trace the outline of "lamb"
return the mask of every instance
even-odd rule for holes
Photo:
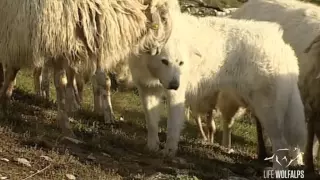
[[[161,91],[165,89],[169,101],[168,120],[168,130],[166,146],[163,152],[167,155],[173,156],[176,152],[183,121],[184,113],[183,109],[185,103],[189,105],[192,112],[205,113],[213,109],[216,102],[218,92],[222,91],[234,94],[241,98],[256,115],[261,122],[271,140],[274,153],[282,159],[287,152],[277,150],[283,148],[299,148],[292,153],[299,153],[305,142],[306,132],[303,108],[297,84],[299,72],[297,60],[291,47],[283,42],[281,28],[274,23],[234,20],[226,18],[218,18],[212,17],[198,18],[185,14],[173,16],[173,29],[172,34],[163,50],[159,55],[152,57],[145,55],[140,58],[141,65],[135,60],[128,61],[133,79],[139,90],[146,117],[148,132],[147,145],[150,150],[159,150],[158,127],[159,115],[158,108]],[[276,170],[284,168],[280,165],[274,161],[273,166]]]
[[[251,118],[255,121],[258,141],[258,150],[257,148],[258,154],[258,159],[262,161],[266,158],[267,158],[267,154],[265,145],[263,137],[262,127],[261,124],[258,119],[248,108],[247,104],[241,99],[233,94],[231,94],[227,92],[220,92],[218,98],[216,107],[220,110],[222,117],[223,136],[222,141],[222,145],[228,149],[231,153],[233,151],[231,148],[231,128],[234,122],[234,120],[244,116],[246,114],[251,114]]]
[[[1,61],[6,67],[4,83],[0,91],[0,103],[4,112],[8,101],[12,93],[13,86],[13,82],[20,68],[31,67],[41,67],[46,62],[43,59],[53,58],[54,76],[54,83],[57,91],[58,111],[57,119],[64,135],[70,137],[75,137],[71,129],[66,112],[67,107],[65,102],[69,102],[68,98],[74,99],[73,89],[75,76],[84,66],[87,71],[92,70],[99,94],[103,99],[103,106],[107,105],[106,78],[104,70],[110,68],[131,54],[139,54],[141,51],[148,52],[152,55],[158,54],[169,37],[171,33],[171,19],[170,11],[176,8],[176,4],[175,0],[128,0],[118,1],[114,0],[108,1],[87,0],[81,1],[64,1],[48,0],[44,1],[30,0],[23,1],[17,0],[4,0],[0,2],[0,15],[2,18],[0,22],[0,47],[2,56]],[[66,73],[67,82],[63,80]]]
[[[318,76],[311,71],[316,71],[317,65],[316,57],[313,52],[317,52],[317,37],[319,36],[320,24],[320,8],[314,4],[293,0],[250,0],[242,6],[231,15],[231,18],[240,19],[252,19],[262,21],[268,21],[275,22],[281,25],[284,30],[283,38],[285,42],[292,46],[293,49],[298,58],[300,71],[299,82],[299,86],[306,110],[306,116],[308,124],[308,135],[307,146],[305,152],[305,157],[306,171],[314,171],[314,168],[312,155],[318,152],[316,147],[313,153],[312,147],[314,140],[314,131],[317,131],[317,126],[315,118],[319,108],[316,104],[320,100],[317,95],[317,92],[320,91],[317,87],[317,83],[315,77]],[[309,46],[309,50],[305,50],[308,48]]]
[[[231,147],[231,128],[234,122],[234,120],[250,114],[255,121],[256,125],[256,129],[258,141],[258,149],[257,147],[258,155],[258,159],[263,161],[267,158],[267,154],[265,145],[264,140],[264,133],[263,135],[261,124],[255,115],[251,113],[248,109],[245,108],[246,106],[243,101],[239,99],[235,96],[226,92],[219,92],[218,94],[217,103],[214,110],[209,111],[206,115],[206,119],[207,133],[203,130],[201,116],[202,115],[198,114],[194,115],[199,129],[202,137],[202,141],[205,143],[213,144],[214,140],[214,135],[216,130],[215,121],[214,121],[218,116],[222,116],[222,125],[223,129],[222,146],[227,148],[229,153],[233,152],[233,149]],[[213,111],[215,111],[215,116],[213,115]],[[189,113],[189,108],[186,113]],[[240,110],[239,107],[243,107]],[[189,114],[186,115],[189,116]]]
[[[196,114],[192,116],[196,121],[196,123],[200,131],[202,138],[202,143],[207,144],[205,143],[212,144],[214,143],[214,135],[216,131],[216,127],[214,119],[215,118],[214,115],[216,115],[212,112],[215,110],[212,110],[208,112],[205,115],[206,120],[207,132],[204,131],[202,124],[201,114]],[[186,113],[190,113],[190,108],[188,107],[186,111],[188,112]],[[187,118],[189,121],[189,114],[187,114]]]

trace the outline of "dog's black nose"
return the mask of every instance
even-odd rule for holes
[[[178,80],[172,80],[169,84],[169,85],[168,89],[177,90],[178,89],[180,84]]]

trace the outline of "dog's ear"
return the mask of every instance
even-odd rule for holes
[[[202,58],[202,54],[201,53],[198,49],[194,47],[190,47],[190,52],[192,56],[193,54],[199,56],[201,58]]]
[[[161,50],[160,47],[153,47],[155,48],[149,48],[151,49],[147,52],[152,56],[154,56],[160,54]]]
[[[313,47],[314,45],[320,42],[320,35],[318,35],[309,45],[304,51],[304,53],[309,53],[309,52]]]

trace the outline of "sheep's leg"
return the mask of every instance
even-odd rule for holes
[[[157,89],[150,89],[139,86],[138,85],[138,90],[140,98],[141,98],[142,104],[144,111],[146,122],[148,134],[147,139],[147,148],[152,151],[158,151],[159,149],[159,145],[160,143],[158,135],[158,124],[160,120],[160,110],[161,94],[159,90]]]
[[[319,147],[319,141],[317,137],[314,138],[313,149],[313,158],[316,159],[318,155]]]
[[[73,113],[74,112],[79,109],[78,103],[77,103],[76,99],[76,95],[75,78],[76,74],[75,70],[69,67],[66,72],[67,79],[66,92],[66,101],[67,99],[66,105],[66,109],[69,114]]]
[[[67,82],[65,73],[66,73],[63,67],[63,59],[56,59],[58,60],[54,62],[54,83],[56,90],[57,101],[58,107],[57,119],[58,125],[61,129],[64,136],[70,137],[74,138],[75,136],[72,130],[68,117],[66,109],[66,88]]]
[[[48,100],[49,100],[50,95],[49,90],[50,85],[48,84],[50,83],[49,78],[49,66],[48,68],[45,64],[43,67],[40,67],[34,68],[33,74],[34,80],[34,89],[37,95],[41,97],[43,97]]]
[[[318,155],[317,154],[317,152],[318,148],[313,146],[318,146],[314,142],[315,139],[317,143],[317,138],[319,141],[320,137],[320,122],[318,121],[319,115],[319,113],[315,113],[312,117],[311,115],[312,118],[309,119],[308,124],[308,138],[307,143],[305,155],[307,171],[309,172],[313,172],[314,170],[314,164],[313,160],[314,160],[316,156],[314,154]],[[312,131],[316,136],[316,138],[311,139]]]
[[[286,169],[287,161],[283,158],[286,157],[290,157],[287,155],[289,155],[288,151],[283,149],[287,149],[289,147],[284,135],[284,125],[279,124],[279,122],[283,122],[283,119],[279,119],[279,114],[278,116],[276,107],[273,106],[268,104],[267,100],[263,102],[263,99],[268,97],[256,97],[257,103],[252,104],[254,111],[261,122],[268,136],[270,137],[272,145],[272,149],[274,156],[270,158],[273,160],[273,168],[276,170]],[[254,106],[254,104],[265,104],[265,107],[258,106]]]
[[[80,74],[77,74],[76,77],[76,82],[77,92],[76,96],[77,95],[76,97],[79,104],[80,107],[83,101],[83,92],[84,84],[85,84],[84,80]]]
[[[19,68],[11,67],[7,67],[5,73],[4,78],[4,82],[2,88],[1,86],[0,95],[0,101],[1,107],[3,112],[6,113],[7,107],[8,104],[12,95],[12,92],[14,88],[15,84],[15,79],[17,74],[19,70]]]
[[[106,79],[106,87],[103,92],[104,92],[102,96],[102,100],[104,109],[104,118],[105,122],[109,122],[114,123],[115,121],[115,119],[112,105],[111,98],[111,80],[109,76],[107,76]]]
[[[165,149],[162,152],[163,155],[171,157],[175,156],[176,153],[178,148],[178,144],[180,139],[180,136],[184,121],[184,113],[185,107],[184,109],[185,95],[185,87],[180,86],[177,90],[173,91],[173,90],[167,90],[169,106],[168,112],[167,131],[168,131],[167,136]]]
[[[307,126],[305,120],[305,113],[303,104],[302,100],[300,96],[300,92],[298,87],[295,83],[295,85],[291,94],[290,98],[290,102],[287,106],[287,111],[285,116],[284,125],[285,133],[284,131],[285,137],[287,142],[290,147],[290,151],[289,152],[291,157],[294,161],[289,164],[292,165],[304,165],[303,160],[302,154],[304,151],[306,147],[307,131]],[[289,119],[290,123],[285,119]],[[315,124],[315,127],[317,127],[317,124]],[[313,140],[312,142],[311,146],[312,144],[313,146]],[[280,108],[277,109],[281,109],[281,106]]]
[[[232,151],[231,146],[231,129],[234,123],[234,119],[233,117],[236,113],[239,107],[237,104],[229,103],[225,103],[227,104],[219,105],[219,110],[221,111],[222,117],[223,131],[222,146],[226,147],[230,152]]]
[[[207,142],[208,140],[208,139],[203,129],[202,123],[201,116],[197,114],[196,118],[196,122],[200,131],[203,141],[203,142]]]
[[[313,158],[315,159],[317,157],[318,153],[319,141],[318,141],[320,138],[320,123],[317,119],[317,121],[315,121],[314,126],[314,131],[316,135],[316,138],[314,138],[315,142],[312,144],[314,144],[313,147]]]
[[[228,149],[229,152],[232,152],[231,145],[231,127],[233,126],[234,120],[236,118],[233,118],[237,112],[239,108],[240,107],[238,102],[233,99],[232,94],[222,91],[223,92],[220,92],[217,99],[217,103],[216,107],[220,110],[222,117],[223,135],[222,142],[222,146],[223,146]]]
[[[78,84],[78,79],[80,79],[81,75],[79,73],[75,73],[74,76],[72,87],[74,95],[73,106],[73,110],[75,111],[79,109],[81,105],[81,102],[79,92],[78,86],[79,82]]]
[[[44,64],[43,68],[42,69],[42,74],[41,72],[42,76],[41,87],[42,96],[46,98],[45,99],[49,100],[50,98],[50,81],[49,74],[50,76],[49,70],[49,66],[48,64]]]
[[[312,115],[307,123],[307,130],[308,134],[307,135],[307,144],[305,150],[304,158],[304,162],[306,166],[305,167],[306,172],[314,172],[313,152],[313,143],[315,134],[314,127],[314,121],[317,119],[313,116]]]
[[[0,65],[0,89],[2,87],[4,80],[4,68],[1,62]]]
[[[41,87],[42,77],[42,67],[38,67],[34,68],[33,74],[34,82],[34,90],[36,94],[37,95],[41,97],[42,97]]]
[[[254,114],[253,117],[255,120],[256,124],[256,128],[258,143],[258,151],[257,149],[258,155],[258,160],[263,161],[264,161],[265,158],[267,158],[267,154],[264,140],[263,134],[263,130],[261,124],[258,119]]]
[[[215,143],[214,142],[214,135],[216,131],[215,120],[214,122],[213,116],[213,112],[212,110],[210,111],[206,114],[206,122],[208,130],[208,142],[211,144]]]
[[[111,83],[110,79],[106,74],[104,71],[98,70],[97,71],[94,77],[95,81],[94,83],[96,87],[94,92],[96,96],[101,98],[101,100],[97,102],[101,102],[104,118],[105,122],[108,123],[114,123],[114,115],[112,107],[111,98]]]
[[[188,107],[186,108],[185,109],[185,115],[188,122],[190,119],[190,108]]]
[[[318,120],[314,122],[314,133],[316,134],[314,139],[313,146],[313,158],[315,159],[318,155],[319,144],[320,132],[320,123]]]
[[[92,87],[94,99],[94,112],[99,115],[102,115],[103,111],[102,113],[102,104],[101,99],[102,101],[100,89],[96,78],[96,76],[95,74],[92,78]]]

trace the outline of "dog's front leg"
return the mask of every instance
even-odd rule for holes
[[[167,137],[165,149],[162,151],[163,155],[171,157],[175,156],[176,153],[178,149],[178,144],[180,139],[180,135],[184,122],[184,118],[185,106],[184,108],[185,100],[185,88],[180,86],[178,90],[168,90],[168,93],[167,91],[169,106],[168,111],[167,132]]]
[[[157,88],[151,88],[140,86],[138,86],[139,94],[141,98],[145,116],[147,129],[148,133],[147,140],[147,148],[151,151],[158,151],[160,142],[159,140],[158,133],[159,129],[158,125],[160,120],[160,96],[161,98],[160,93],[161,91]]]

